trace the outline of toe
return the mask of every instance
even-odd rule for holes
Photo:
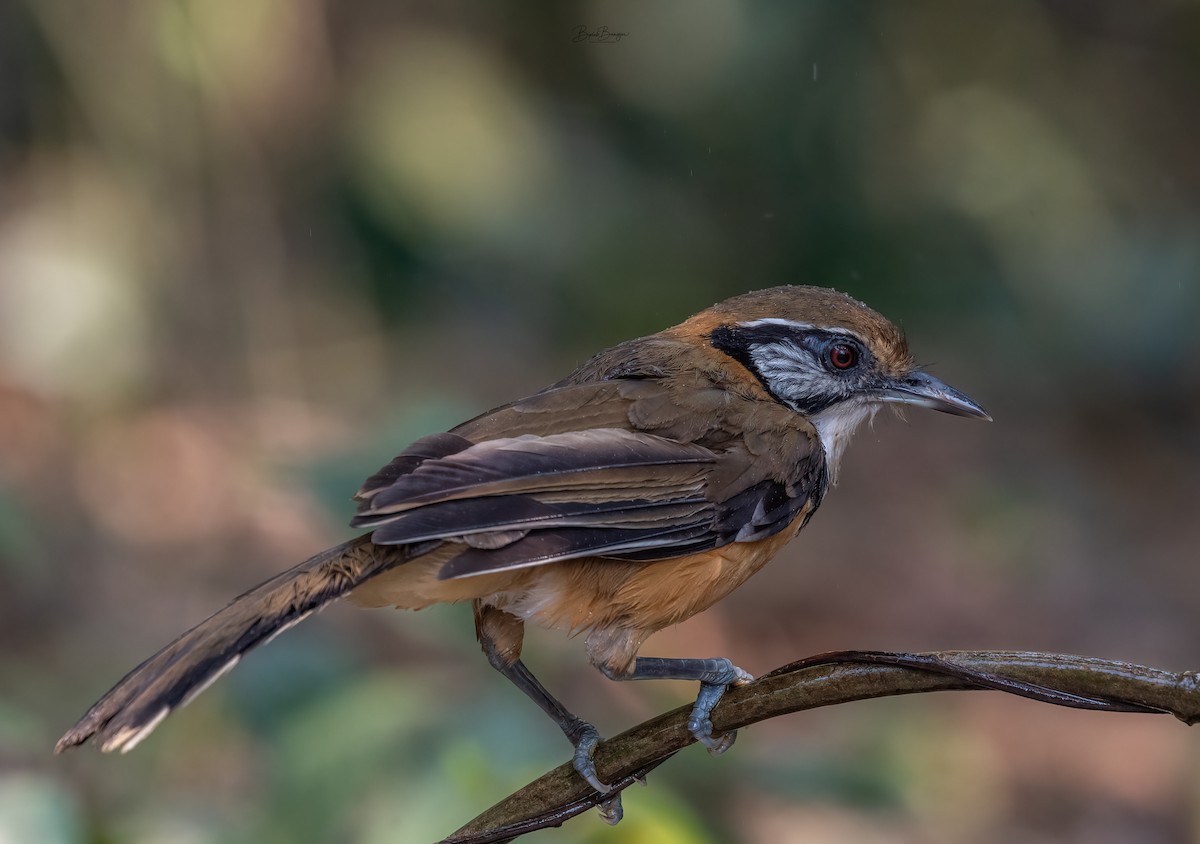
[[[697,741],[704,745],[711,755],[720,755],[730,748],[736,740],[736,731],[732,731],[718,735],[713,735],[713,725],[711,719],[694,717],[688,721],[688,728]]]
[[[713,725],[711,719],[693,719],[688,722],[688,727],[697,741],[704,745],[710,754],[715,756],[723,753],[733,745],[736,739],[736,731],[731,731],[718,735],[713,735]]]
[[[722,754],[735,744],[737,734],[737,730],[725,733],[719,736],[710,736],[704,743],[709,754],[713,756],[717,756]]]
[[[601,819],[607,824],[611,826],[615,825],[620,822],[623,817],[623,809],[620,792],[612,796],[598,805],[598,812]]]
[[[575,746],[575,752],[572,759],[573,766],[576,770],[591,787],[600,793],[606,793],[611,790],[611,786],[601,781],[598,777],[592,757],[600,738],[595,729],[591,728],[585,731]]]

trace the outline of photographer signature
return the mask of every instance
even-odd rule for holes
[[[606,26],[602,26],[597,29],[589,31],[586,25],[580,25],[572,30],[572,43],[586,42],[591,43],[618,43],[623,37],[627,37],[629,33],[612,31]]]

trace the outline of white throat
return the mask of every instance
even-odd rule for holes
[[[842,454],[859,425],[873,418],[880,405],[863,398],[853,398],[838,403],[809,417],[816,430],[825,452],[827,465],[831,482],[836,482],[838,468]]]

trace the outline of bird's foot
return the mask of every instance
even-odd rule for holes
[[[572,765],[584,780],[594,789],[601,794],[607,794],[612,790],[612,786],[603,782],[598,777],[593,759],[594,752],[601,739],[595,727],[587,722],[577,719],[570,732],[570,737],[575,746],[575,752],[572,758]],[[617,825],[623,819],[623,809],[620,792],[618,792],[597,804],[598,816],[608,825]]]
[[[728,687],[747,684],[754,679],[752,675],[734,665],[729,660],[719,660],[725,664],[701,681],[701,687],[687,724],[689,730],[696,739],[705,746],[710,755],[719,755],[731,748],[736,740],[736,730],[714,736],[711,714]]]
[[[598,777],[593,759],[594,751],[600,741],[599,733],[593,725],[580,719],[571,731],[571,739],[575,747],[572,763],[574,768],[589,785],[602,795],[611,791],[611,786],[601,781]],[[601,814],[608,823],[616,823],[621,817],[619,796],[616,805],[616,819],[609,821],[602,804]]]

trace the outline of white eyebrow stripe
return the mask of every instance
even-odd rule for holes
[[[810,323],[805,323],[779,318],[771,318],[767,317],[740,323],[739,326],[745,328],[753,328],[768,325],[780,326],[794,329],[800,331],[804,331],[816,329],[822,331],[848,336],[865,343],[862,337],[851,330],[835,326],[816,326]]]

